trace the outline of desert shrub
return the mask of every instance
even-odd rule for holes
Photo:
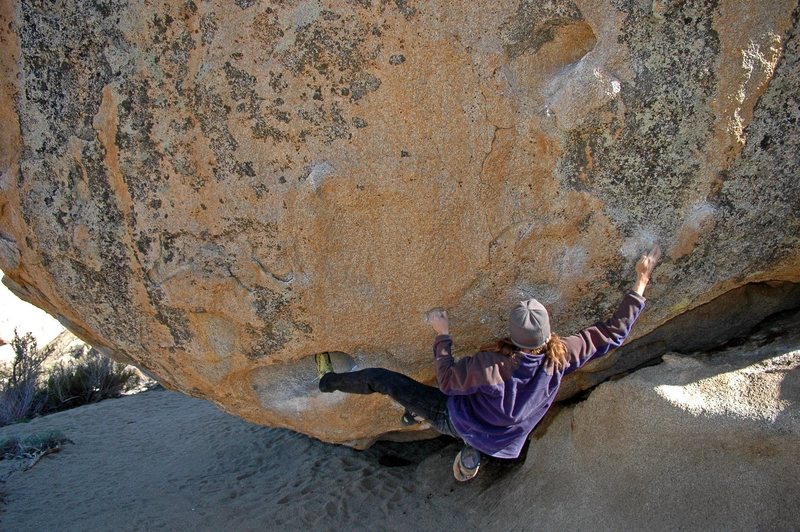
[[[46,397],[47,401],[44,409],[49,412],[63,410],[109,398],[119,397],[126,390],[138,384],[138,376],[135,371],[102,355],[96,349],[90,349],[88,353],[75,362],[69,363],[60,362],[52,368],[46,383]]]
[[[33,417],[41,411],[45,404],[46,395],[40,387],[43,371],[43,364],[52,352],[47,349],[41,350],[37,348],[36,340],[30,332],[20,337],[15,329],[13,340],[11,344],[15,355],[10,367],[6,366],[0,372],[0,425],[4,425]]]
[[[29,332],[20,337],[15,330],[12,346],[15,355],[11,364],[0,368],[0,426],[29,419],[42,413],[50,413],[119,396],[139,383],[139,376],[135,370],[111,360],[92,348],[85,352],[83,347],[72,353],[74,361],[67,363],[60,361],[46,371],[44,364],[53,351],[49,348],[38,349],[35,339]]]
[[[0,460],[20,458],[31,458],[39,454],[46,453],[59,448],[66,443],[72,443],[61,431],[49,431],[43,433],[30,436],[24,439],[14,436],[8,438],[0,439]]]

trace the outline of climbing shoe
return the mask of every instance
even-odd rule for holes
[[[328,352],[321,353],[315,354],[315,360],[318,376],[321,379],[324,375],[328,373],[332,373],[334,369],[331,362],[330,356]]]
[[[406,427],[411,426],[417,425],[421,422],[415,415],[414,413],[407,409],[406,409],[403,414],[401,418],[401,424]]]
[[[464,482],[473,479],[477,474],[480,466],[481,452],[468,445],[466,445],[457,455],[453,464],[453,473],[456,480],[460,482]]]

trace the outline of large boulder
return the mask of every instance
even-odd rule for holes
[[[657,240],[667,252],[651,292],[652,304],[634,331],[639,336],[735,288],[762,281],[799,281],[800,267],[798,160],[800,133],[797,3],[786,0],[758,5],[729,1],[430,2],[353,0],[333,2],[153,2],[113,0],[92,2],[4,2],[0,8],[0,118],[0,265],[13,292],[49,312],[86,341],[124,361],[133,362],[171,388],[208,399],[253,422],[289,427],[329,441],[367,440],[399,429],[397,408],[384,398],[317,394],[312,354],[334,350],[336,367],[385,366],[430,381],[430,333],[421,316],[432,305],[449,308],[458,351],[464,353],[505,332],[507,310],[520,298],[537,297],[550,308],[556,330],[566,334],[609,313],[631,281],[632,265],[642,248]]]

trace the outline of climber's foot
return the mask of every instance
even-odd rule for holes
[[[401,418],[401,424],[404,426],[413,426],[422,422],[414,413],[407,409],[406,409],[403,414]]]
[[[466,445],[457,455],[453,464],[453,471],[455,479],[460,482],[464,482],[473,479],[478,473],[481,456],[480,451],[468,445]]]
[[[332,372],[323,375],[318,384],[319,390],[324,393],[330,393],[336,390],[332,382],[333,378],[336,374]]]
[[[315,360],[318,376],[321,380],[323,376],[334,371],[331,361],[330,356],[328,352],[321,353],[315,354]]]

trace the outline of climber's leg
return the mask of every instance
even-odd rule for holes
[[[403,374],[380,368],[371,368],[347,373],[326,373],[320,381],[319,387],[322,392],[340,391],[345,393],[362,394],[380,393],[389,396],[409,411],[426,419],[437,430],[442,433],[457,437],[449,421],[447,410],[447,396],[435,387],[428,386],[418,382]]]

